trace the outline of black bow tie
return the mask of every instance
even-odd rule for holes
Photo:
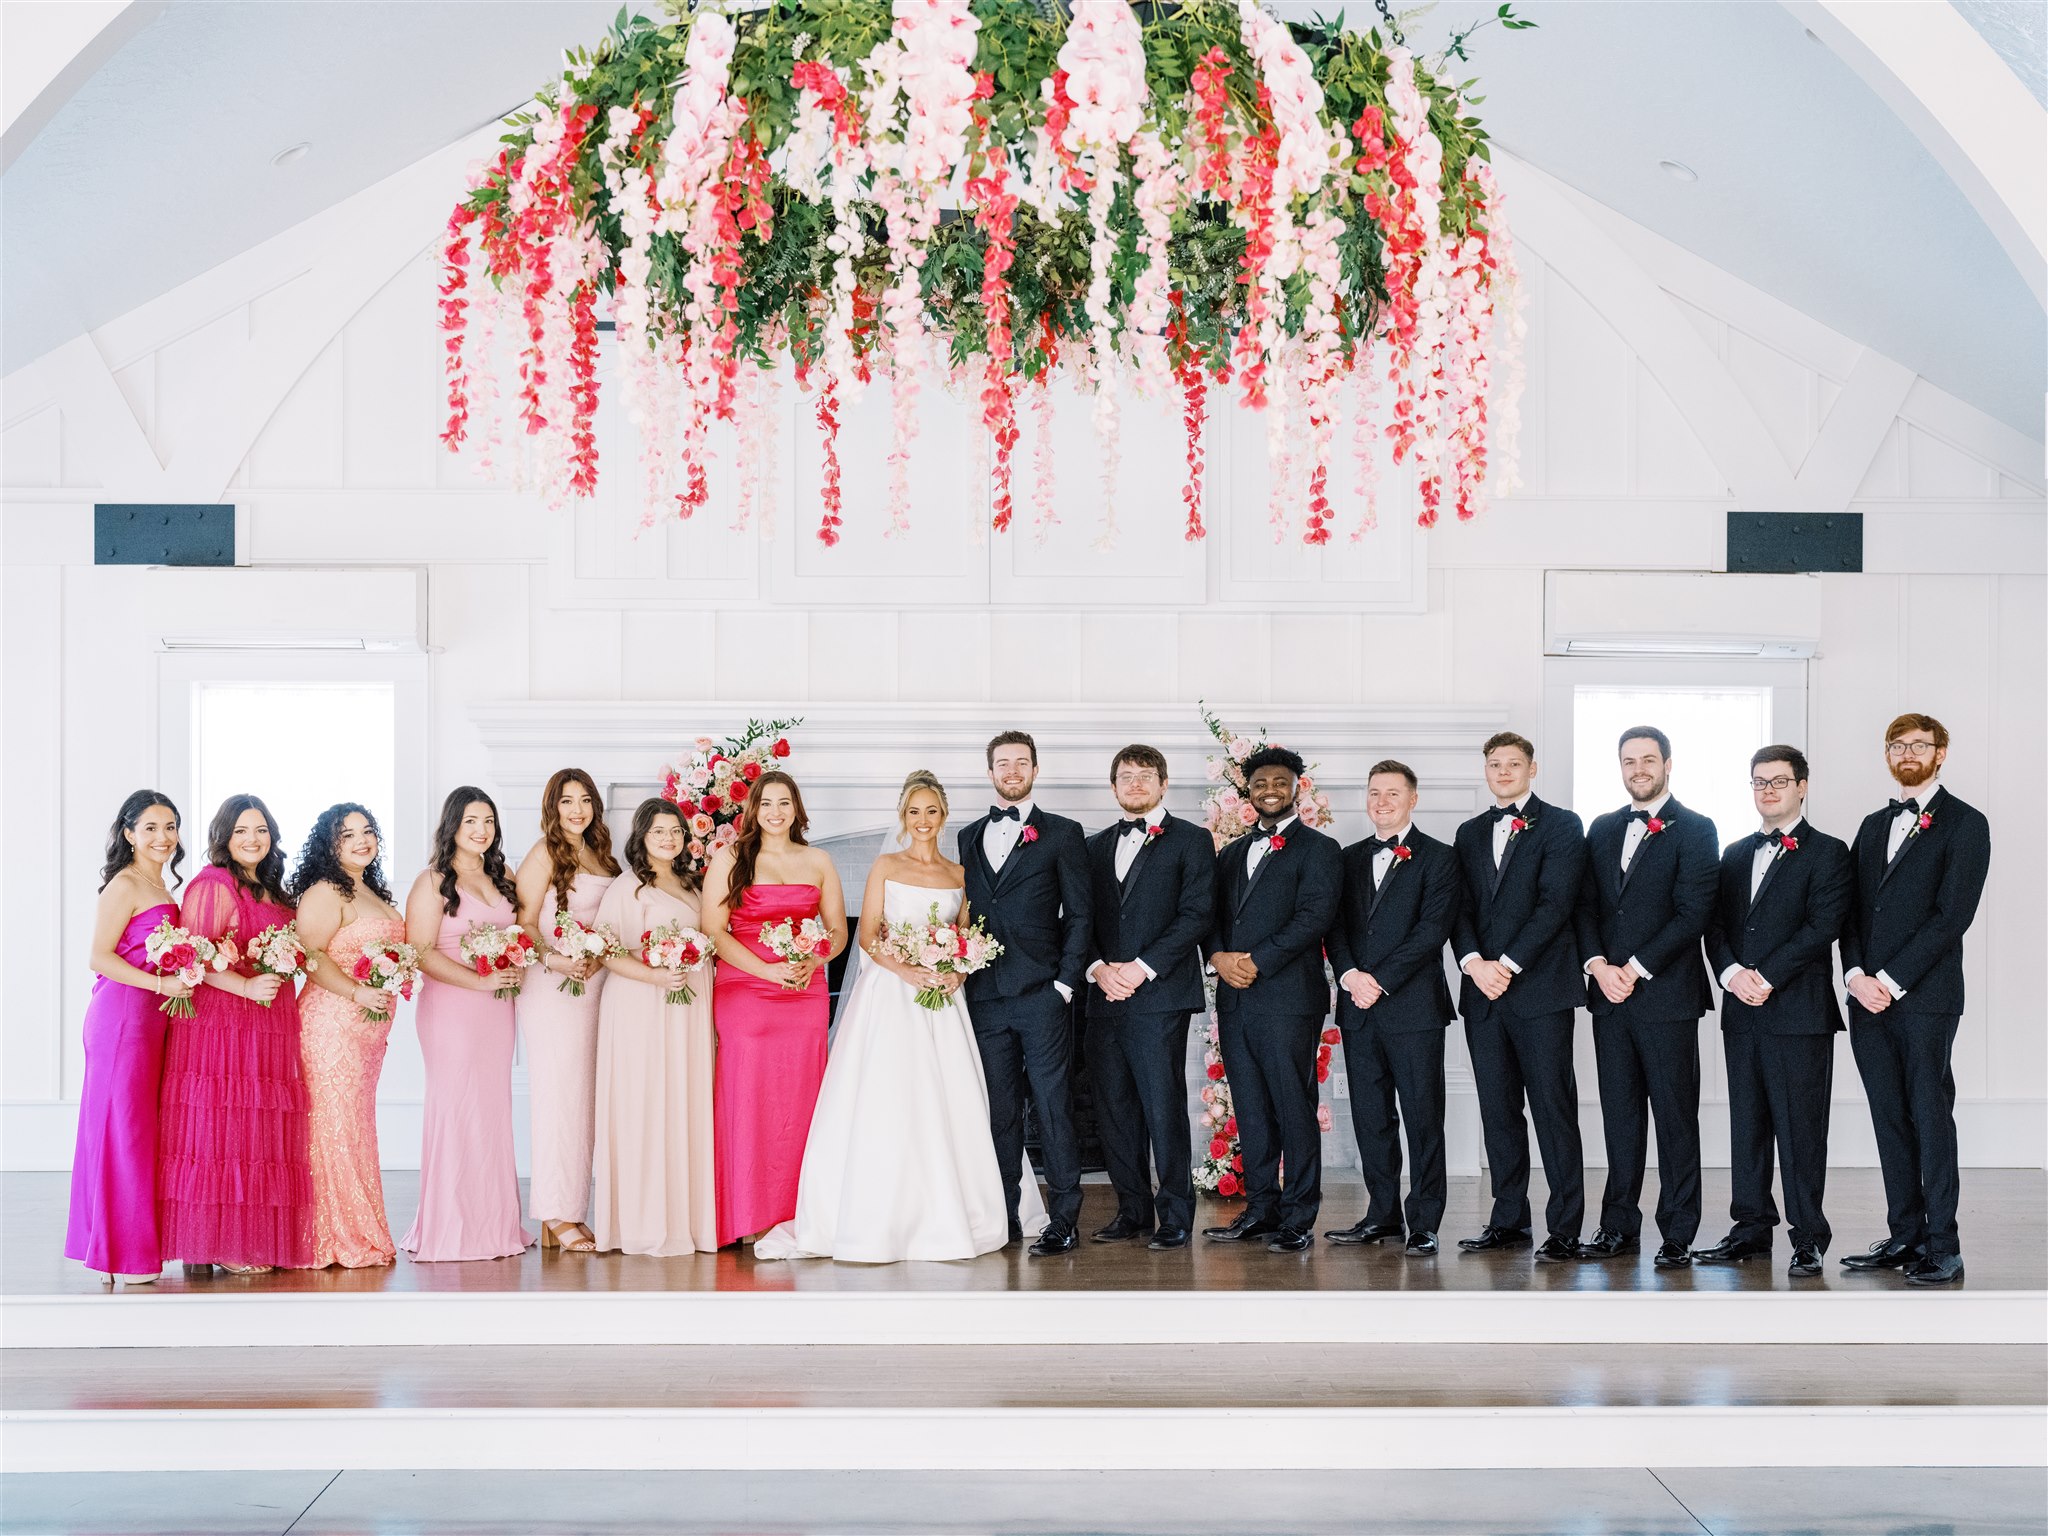
[[[1397,836],[1388,838],[1372,838],[1365,840],[1374,857],[1381,851],[1396,849],[1401,845],[1401,839]]]
[[[1514,805],[1497,806],[1490,809],[1489,814],[1491,821],[1496,823],[1505,819],[1519,817],[1522,813],[1520,808]]]
[[[1278,824],[1268,824],[1262,821],[1259,825],[1259,836],[1261,840],[1269,840],[1280,832]]]
[[[1142,818],[1120,820],[1118,827],[1118,837],[1128,836],[1133,833],[1149,834],[1150,828],[1148,821]]]
[[[1921,810],[1921,804],[1915,797],[1902,800],[1896,799],[1889,801],[1889,809],[1891,814],[1895,816],[1902,812],[1911,812],[1917,815]]]
[[[1788,835],[1786,831],[1778,830],[1758,834],[1761,843],[1783,847],[1787,840]]]
[[[1016,806],[991,806],[989,814],[991,822],[1006,819],[1021,820],[1020,809]]]
[[[1631,809],[1628,814],[1628,820],[1647,822],[1652,819],[1652,814],[1648,809],[1637,807]]]

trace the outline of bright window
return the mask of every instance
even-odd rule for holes
[[[1771,687],[1697,686],[1640,687],[1580,684],[1573,689],[1573,806],[1586,821],[1627,801],[1618,767],[1618,743],[1622,730],[1647,724],[1661,729],[1672,742],[1671,792],[1684,804],[1713,818],[1723,846],[1755,830],[1758,821],[1748,783],[1750,755],[1773,739]]]

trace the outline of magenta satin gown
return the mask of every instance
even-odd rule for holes
[[[722,1246],[794,1218],[798,1183],[808,1132],[826,1065],[829,1001],[826,967],[820,965],[806,990],[794,993],[721,961],[716,966],[713,1015],[717,1038],[714,1107],[718,1242]],[[787,918],[801,920],[819,914],[821,891],[814,885],[761,884],[749,887],[729,920],[729,932],[766,962],[779,958],[759,943],[761,928]]]
[[[308,1267],[314,1253],[314,1205],[309,1159],[308,1097],[301,1065],[297,983],[287,980],[269,1007],[209,985],[198,988],[194,1017],[169,1021],[160,1101],[159,1214],[163,1255],[190,1263]],[[292,910],[254,897],[227,870],[211,867],[200,872],[185,891],[179,923],[194,934],[217,940],[229,935],[244,949],[266,928],[291,922]],[[246,961],[236,972],[254,975]]]
[[[515,1040],[514,1001],[437,981],[429,975],[422,983],[414,1021],[426,1069],[419,1210],[400,1246],[419,1261],[493,1259],[522,1253],[531,1241],[522,1223],[515,1157],[511,1079]],[[485,905],[464,891],[456,913],[442,918],[436,948],[460,965],[459,943],[472,926],[483,924],[512,927],[517,917],[507,900]]]
[[[162,1267],[157,1201],[159,1104],[167,1019],[153,993],[101,976],[96,979],[84,1018],[83,1037],[85,1067],[74,1157],[65,1255],[103,1273],[154,1277]],[[146,938],[166,919],[177,921],[177,906],[162,902],[134,915],[116,944],[116,953],[135,967],[151,970],[145,951]]]

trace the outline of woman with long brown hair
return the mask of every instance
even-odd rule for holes
[[[715,1102],[715,1132],[719,1244],[749,1239],[794,1216],[804,1146],[825,1066],[829,1008],[825,965],[847,945],[847,922],[840,880],[829,856],[803,841],[808,822],[796,782],[785,772],[769,769],[752,784],[735,841],[714,855],[704,878],[702,926],[718,954],[713,1008],[718,1038]],[[821,952],[787,959],[762,941],[763,930],[787,923],[794,933],[813,920],[822,928]]]
[[[541,802],[541,836],[522,860],[516,879],[519,919],[536,940],[547,975],[536,974],[522,990],[515,1009],[527,1059],[532,1128],[532,1158],[527,1216],[541,1223],[541,1245],[576,1252],[594,1252],[596,1244],[588,1227],[600,997],[606,975],[601,956],[560,954],[553,946],[568,927],[561,915],[592,929],[607,891],[620,872],[595,781],[583,769],[561,768],[549,778]]]

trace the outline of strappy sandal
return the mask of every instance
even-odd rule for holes
[[[218,1267],[230,1275],[241,1277],[261,1276],[272,1272],[275,1266],[259,1265],[243,1266],[225,1263],[221,1263]]]
[[[557,1248],[567,1252],[592,1253],[598,1251],[594,1237],[582,1223],[570,1221],[546,1221],[542,1225],[540,1242],[543,1248]]]

